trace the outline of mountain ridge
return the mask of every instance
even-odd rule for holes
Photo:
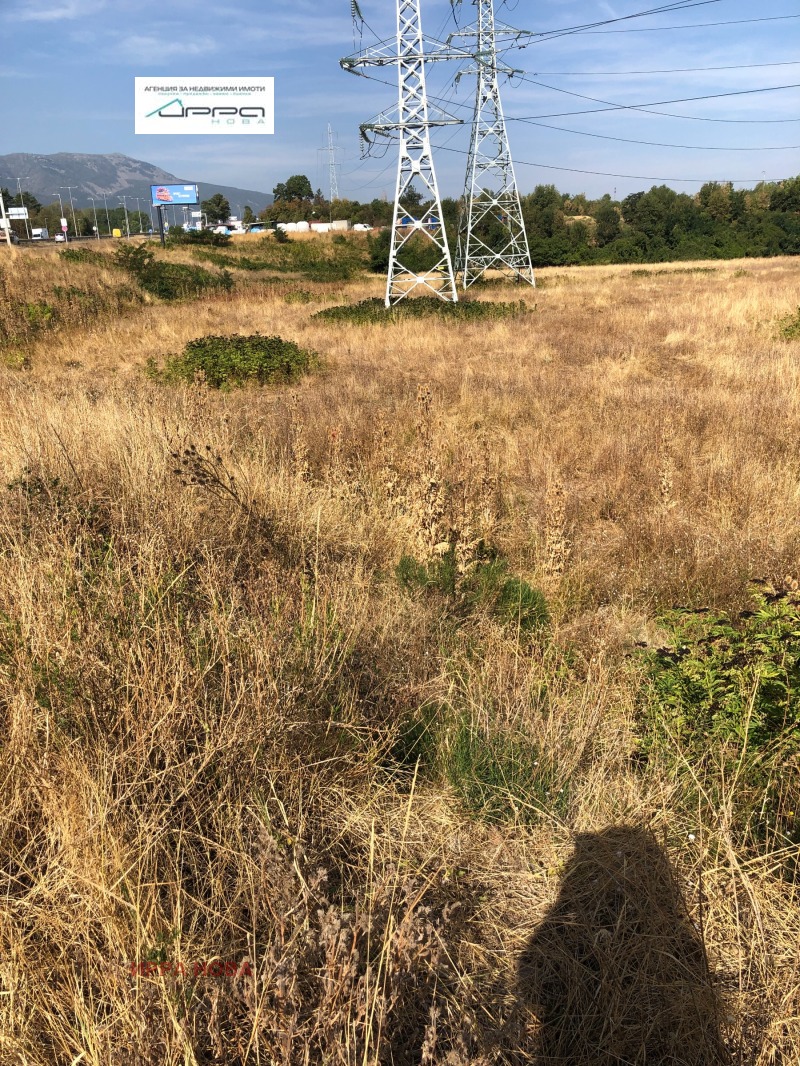
[[[89,208],[91,196],[100,199],[103,195],[114,198],[109,206],[118,206],[117,199],[123,196],[129,199],[138,197],[149,203],[150,184],[198,184],[201,201],[220,191],[228,200],[235,215],[239,205],[249,204],[255,213],[272,203],[272,195],[259,191],[176,176],[153,164],[118,153],[101,154],[62,153],[12,153],[0,156],[0,186],[5,186],[16,194],[18,178],[24,192],[28,191],[44,204],[55,202],[60,191],[64,198],[69,197],[66,186],[71,186],[75,208]]]

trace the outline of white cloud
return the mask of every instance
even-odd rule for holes
[[[97,13],[106,6],[106,0],[63,0],[59,3],[45,2],[41,0],[29,0],[8,14],[16,20],[47,22],[74,19]]]
[[[129,35],[120,39],[113,51],[114,59],[142,65],[160,64],[165,61],[175,58],[183,58],[209,55],[217,51],[220,45],[210,36],[205,36],[192,38],[172,39],[149,35]]]

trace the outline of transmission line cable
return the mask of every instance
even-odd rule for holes
[[[736,147],[676,144],[643,140],[569,129],[526,119],[517,119],[525,124],[576,135],[640,145],[703,151],[749,151],[756,152],[800,149],[800,145],[756,147]]]
[[[664,177],[645,175],[635,175],[559,166],[524,160],[515,159],[516,165],[527,166],[536,168],[588,175],[658,182],[673,182],[698,184],[745,184],[766,182],[777,183],[789,180],[791,176],[775,177],[766,177],[762,176],[751,178],[704,178]],[[442,147],[436,150],[453,152],[462,155],[469,154],[462,149]]]
[[[604,77],[695,72],[700,72],[762,68],[795,65],[800,65],[800,60],[762,63],[738,64],[719,66],[681,68],[671,68],[625,71],[538,71],[533,77],[550,76],[579,76],[583,77],[594,76]]]
[[[575,115],[594,114],[619,110],[648,111],[649,108],[683,102],[691,102],[732,97],[800,88],[800,83],[741,90],[648,102],[641,104],[621,104],[543,83],[522,74],[518,80],[530,83],[549,90],[593,102],[608,105],[603,107],[570,112],[518,117],[514,121],[526,121]],[[779,121],[800,121],[799,119]]]
[[[590,29],[579,31],[583,34],[599,35],[617,33],[666,32],[676,30],[759,23],[800,18],[800,15],[784,15],[782,16],[771,16],[748,19],[726,20],[706,23],[680,24],[670,26],[650,27],[640,27],[606,30],[598,30]]]

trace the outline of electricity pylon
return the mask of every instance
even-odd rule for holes
[[[472,32],[477,38],[475,69],[469,72],[477,75],[476,102],[465,184],[464,207],[459,226],[456,266],[465,290],[490,267],[534,286],[535,281],[500,95],[499,79],[501,75],[514,73],[512,69],[498,62],[493,0],[472,0],[477,8],[477,26]],[[501,32],[515,32],[503,27]]]
[[[337,176],[336,170],[337,166],[336,159],[336,153],[337,149],[334,143],[334,137],[332,128],[329,122],[327,129],[327,149],[329,161],[330,203],[339,199],[339,194]]]
[[[458,121],[447,116],[437,120],[430,117],[425,78],[426,53],[421,23],[420,0],[397,0],[397,40],[394,54],[383,44],[340,62],[344,69],[358,72],[358,67],[396,65],[398,69],[398,105],[396,113],[380,115],[375,122],[362,126],[362,135],[367,139],[370,132],[380,136],[398,136],[399,154],[385,303],[388,308],[416,290],[432,292],[444,301],[458,302],[452,263],[442,216],[441,203],[430,143],[430,127],[453,124]],[[433,247],[432,266],[417,270],[408,265],[410,253],[423,251],[419,245]],[[453,52],[441,48],[434,58],[453,58]]]

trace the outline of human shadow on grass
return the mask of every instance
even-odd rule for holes
[[[575,850],[564,871],[558,898],[522,953],[518,970],[518,993],[535,1033],[529,1061],[539,1066],[723,1066],[731,1061],[719,1031],[719,1004],[702,939],[689,917],[686,905],[667,856],[648,830],[622,826],[576,836]]]

